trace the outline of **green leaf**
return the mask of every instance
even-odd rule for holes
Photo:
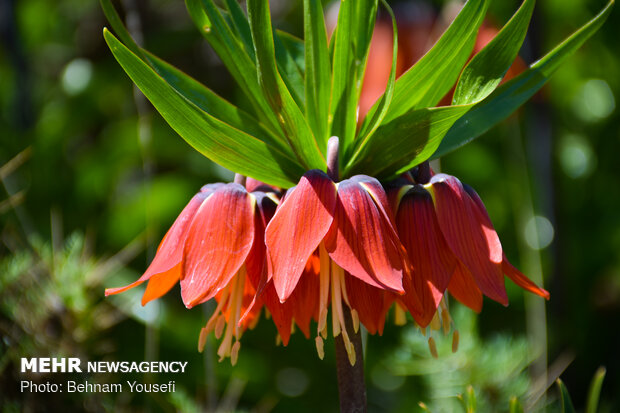
[[[603,367],[599,367],[594,376],[591,382],[587,400],[586,413],[596,413],[597,411],[602,385],[606,374],[606,369]]]
[[[241,41],[247,53],[251,60],[255,60],[255,56],[249,24],[246,16],[243,10],[237,0],[225,0],[226,7],[229,13],[234,28],[234,32]]]
[[[150,64],[153,69],[171,86],[180,94],[205,112],[237,129],[255,137],[269,144],[277,147],[287,154],[293,155],[288,146],[282,144],[282,142],[265,128],[261,127],[260,123],[255,117],[240,109],[216,94],[205,86],[199,82],[162,60],[153,55],[142,48],[142,53],[147,58],[145,62]]]
[[[284,81],[298,105],[304,105],[304,91],[303,72],[301,72],[295,62],[293,57],[289,55],[289,51],[285,47],[278,35],[274,36],[276,60],[281,74]],[[224,18],[228,17],[232,24],[231,28],[238,39],[240,39],[249,57],[255,61],[255,54],[249,22],[243,10],[237,0],[225,0],[226,7],[228,11],[228,16],[223,15]]]
[[[247,53],[242,41],[228,24],[220,11],[211,0],[186,0],[186,6],[191,17],[198,29],[211,45],[244,93],[247,97],[258,116],[275,134],[283,136],[277,119],[266,99],[259,84],[256,63]]]
[[[396,81],[394,94],[389,111],[382,123],[386,123],[412,110],[436,105],[455,83],[474,46],[479,26],[483,22],[489,2],[488,0],[469,0],[449,27],[429,52]],[[367,116],[371,116],[377,109],[379,102],[372,107]]]
[[[111,0],[99,0],[104,14],[114,30],[124,44],[135,54],[143,57],[141,48],[134,40],[129,33],[113,5]]]
[[[328,124],[329,106],[331,91],[331,63],[328,49],[327,36],[321,0],[304,0],[304,28],[305,50],[305,83],[306,115],[309,123],[316,137],[322,148],[326,148],[327,141],[329,137]]]
[[[477,408],[476,404],[476,399],[475,392],[473,386],[469,385],[466,390],[466,396],[467,394],[466,401],[466,412],[469,413],[475,413]]]
[[[257,61],[257,69],[261,88],[277,117],[291,147],[302,165],[307,169],[325,169],[325,160],[301,110],[297,105],[283,81],[277,69],[268,0],[249,0],[247,4],[251,30]]]
[[[347,164],[344,170],[343,176],[348,176],[356,174],[365,174],[388,180],[418,164],[432,155],[440,143],[441,139],[454,123],[469,110],[471,106],[447,106],[449,107],[425,108],[409,112],[392,121],[379,127],[371,140],[366,145],[362,146],[353,162]]]
[[[125,46],[108,31],[104,28],[104,38],[118,62],[171,127],[193,147],[208,158],[221,165],[234,171],[277,186],[290,187],[305,171],[294,160],[276,148],[213,117],[183,97],[150,67]]]
[[[330,134],[340,137],[341,150],[346,153],[355,136],[357,122],[358,104],[368,53],[376,18],[378,0],[341,0],[336,31],[332,36],[333,48],[332,71],[332,87],[330,109]]]
[[[504,120],[541,88],[564,61],[601,27],[611,11],[614,1],[611,0],[601,12],[541,59],[533,64],[523,73],[502,85],[486,98],[477,104],[464,116],[455,123],[445,136],[440,146],[433,155],[432,159],[438,158],[465,144],[479,136],[498,123]]]
[[[535,4],[535,0],[525,0],[517,12],[493,39],[475,56],[471,60],[463,70],[453,96],[452,105],[460,105],[478,102],[486,97],[497,87],[517,56],[525,37]]]
[[[524,409],[523,407],[516,396],[514,396],[510,398],[509,411],[511,413],[524,413]]]
[[[302,77],[305,77],[305,45],[303,40],[297,37],[285,32],[276,29],[277,36],[290,57],[291,57]]]
[[[557,379],[556,382],[558,386],[560,391],[561,409],[561,413],[575,413],[575,412],[570,396],[566,387],[563,382],[559,379]]]
[[[362,147],[373,134],[379,126],[387,113],[391,103],[395,86],[396,69],[398,53],[398,37],[396,20],[392,10],[385,0],[381,0],[391,17],[393,29],[393,45],[391,69],[388,80],[386,90],[378,102],[376,109],[372,115],[366,117],[362,125],[358,134],[359,143],[356,147]],[[354,161],[356,154],[352,154],[351,161]]]
[[[295,102],[299,108],[305,108],[305,88],[304,73],[300,69],[295,57],[286,47],[284,42],[276,31],[273,36],[275,49],[275,57],[279,73],[286,87],[290,92]]]
[[[292,154],[289,148],[282,139],[272,133],[253,116],[236,107],[210,90],[199,82],[138,46],[128,32],[115,9],[109,0],[101,0],[101,4],[105,14],[117,34],[130,50],[148,64],[169,84],[184,97],[206,112],[218,119],[246,133],[278,147],[284,152]]]

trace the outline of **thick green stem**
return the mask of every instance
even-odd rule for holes
[[[348,335],[354,347],[356,357],[355,364],[351,365],[345,345],[342,333],[335,337],[335,343],[338,385],[340,402],[340,410],[342,413],[367,412],[366,391],[364,376],[364,367],[361,331],[355,332],[353,326],[351,315],[349,311],[343,311]]]

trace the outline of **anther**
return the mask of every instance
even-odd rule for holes
[[[322,361],[324,358],[324,344],[323,339],[319,336],[318,335],[315,339],[315,343],[317,350],[318,356]]]
[[[459,332],[460,331],[456,330],[453,332],[452,343],[452,352],[454,353],[458,351],[459,341]]]
[[[231,357],[231,365],[234,366],[235,366],[238,360],[238,357],[241,343],[239,342],[241,341],[236,341],[232,347],[231,352],[230,359]]]
[[[203,327],[200,332],[198,344],[198,351],[202,353],[206,344],[207,337],[208,335],[208,331],[206,327]]]
[[[406,324],[406,314],[404,310],[397,304],[396,304],[394,308],[395,308],[394,317],[394,321],[395,325],[400,326],[402,326]]]
[[[358,313],[355,309],[351,309],[351,316],[354,329],[354,333],[358,333],[360,325],[359,317]]]
[[[429,349],[433,358],[437,359],[438,358],[438,354],[435,341],[433,337],[429,337],[428,342]]]

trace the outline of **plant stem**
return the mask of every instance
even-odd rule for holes
[[[345,324],[348,335],[354,347],[356,356],[356,362],[352,366],[349,360],[342,333],[335,337],[335,344],[337,368],[337,374],[340,404],[340,410],[342,413],[367,412],[366,391],[364,376],[364,367],[361,329],[356,333],[354,330],[351,316],[349,311],[344,311]]]

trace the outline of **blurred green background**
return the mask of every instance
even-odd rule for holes
[[[197,352],[198,333],[213,307],[185,310],[176,288],[165,297],[142,308],[139,303],[141,288],[104,300],[103,288],[123,285],[141,276],[162,236],[191,196],[205,183],[232,179],[232,173],[203,158],[175,134],[135,89],[107,48],[100,33],[106,22],[97,1],[69,0],[0,0],[0,287],[0,405],[4,411],[48,411],[60,408],[89,411],[337,411],[338,401],[333,350],[329,341],[325,361],[318,360],[313,341],[296,332],[287,348],[275,345],[276,329],[268,319],[244,335],[238,366],[218,362],[212,341],[203,355]],[[558,411],[557,389],[546,390],[560,374],[578,409],[585,406],[590,381],[599,366],[607,367],[599,408],[601,412],[620,411],[620,125],[616,102],[620,96],[619,11],[617,6],[602,29],[556,74],[548,86],[514,116],[474,142],[441,160],[441,168],[476,188],[486,205],[510,259],[532,279],[543,280],[552,297],[548,303],[527,295],[507,281],[511,303],[508,309],[487,300],[479,317],[455,304],[451,307],[461,339],[460,351],[452,355],[449,337],[437,336],[440,359],[432,360],[422,334],[411,324],[399,328],[389,322],[383,337],[369,336],[366,351],[369,410],[409,412],[418,410],[455,411],[462,408],[457,396],[472,386],[480,411],[507,411],[512,395],[534,410]],[[129,379],[157,382],[177,381],[175,394],[27,394],[19,392],[19,358],[73,356],[88,360],[187,360],[189,373],[175,376],[81,375],[78,379],[111,383]],[[181,0],[124,0],[116,3],[131,31],[146,48],[242,106],[239,93],[217,57],[194,28]],[[530,64],[599,11],[605,3],[598,0],[542,0],[538,5],[521,57]],[[448,2],[411,1],[392,2],[401,26],[435,29]],[[276,26],[301,36],[301,1],[271,1]],[[489,12],[488,25],[502,25],[518,6],[517,1],[494,1]],[[57,374],[35,376],[34,381],[59,381]]]

